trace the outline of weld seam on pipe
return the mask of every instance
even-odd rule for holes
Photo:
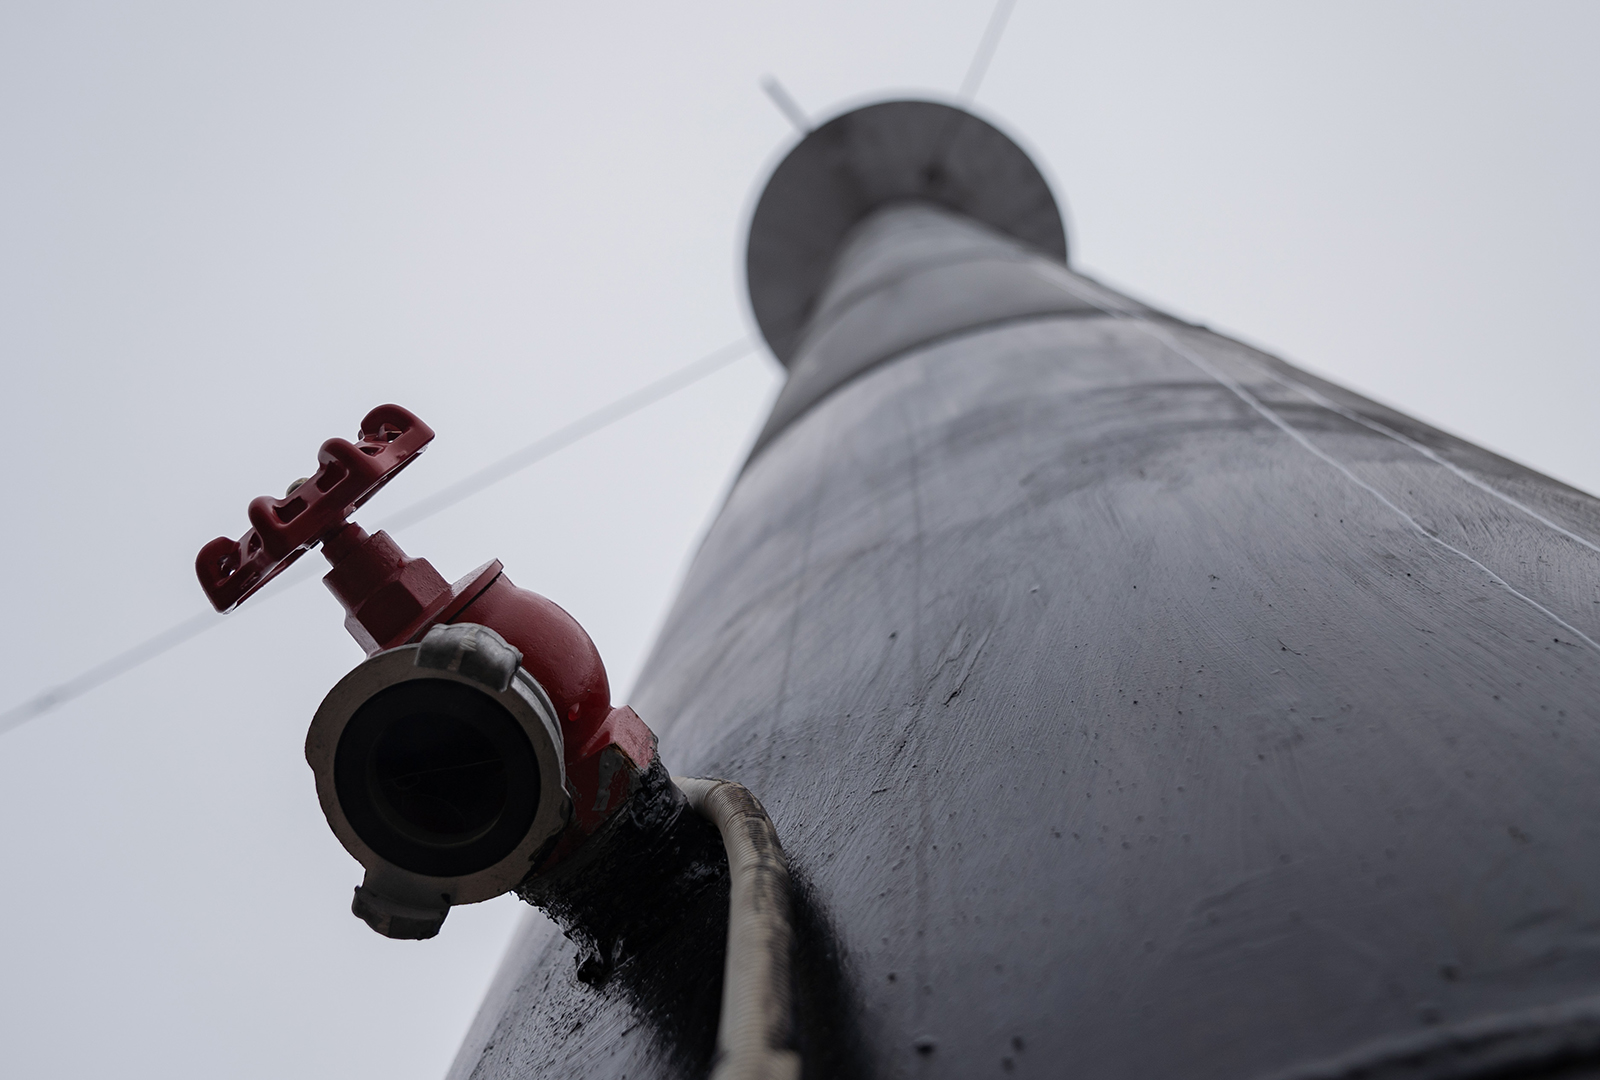
[[[790,880],[782,847],[769,816],[754,795],[737,783],[717,779],[673,778],[692,808],[717,826],[725,845],[730,875],[729,923],[716,1057],[710,1080],[799,1080],[801,1057],[789,1047],[791,1032],[790,958],[794,940],[790,906]]]

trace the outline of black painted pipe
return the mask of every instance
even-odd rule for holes
[[[902,102],[851,112],[810,134],[778,169],[756,212],[750,244],[752,306],[790,377],[758,446],[698,554],[634,698],[674,771],[731,777],[762,793],[801,887],[796,1033],[809,1076],[1377,1077],[1600,1076],[1600,502],[1228,339],[1141,306],[1068,269],[1059,213],[1027,156],[987,124],[941,106]],[[651,1012],[575,979],[572,946],[539,926],[519,940],[451,1075],[692,1076],[707,1059],[669,1051],[708,1044],[706,1012]],[[715,952],[723,927],[704,921],[679,931],[681,956]],[[674,1000],[672,972],[645,977],[657,1002]]]

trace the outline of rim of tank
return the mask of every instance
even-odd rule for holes
[[[966,215],[1065,263],[1068,256],[1067,236],[1060,208],[1041,170],[1014,140],[986,121],[960,108],[928,100],[904,99],[879,102],[846,111],[811,130],[779,163],[766,183],[752,215],[746,249],[747,282],[752,312],[766,342],[781,362],[788,363],[831,270],[835,254],[851,229],[876,208],[894,201],[926,200]]]

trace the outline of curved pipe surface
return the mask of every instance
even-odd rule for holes
[[[799,1080],[801,1057],[789,1047],[791,1030],[790,956],[793,944],[788,873],[785,857],[773,824],[759,801],[743,786],[726,780],[674,777],[675,784],[685,793],[691,807],[716,825],[725,843],[730,875],[729,918],[723,992],[717,1039],[717,1056],[710,1080]]]

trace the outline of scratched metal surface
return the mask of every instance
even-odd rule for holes
[[[807,962],[834,1011],[808,1020],[835,1055],[809,1075],[1150,1078],[1588,1076],[1600,1031],[1600,502],[1194,326],[1122,313],[1123,300],[1061,269],[1058,282],[1092,309],[992,320],[869,365],[845,364],[839,385],[798,410],[749,462],[695,560],[632,703],[657,731],[672,770],[737,778],[765,800],[807,891]],[[678,989],[705,995],[708,976],[664,962],[628,987],[593,992],[575,981],[572,947],[535,923],[517,943],[452,1076],[695,1076],[710,1018],[651,1009]],[[721,927],[706,918],[672,947],[714,969]],[[963,261],[977,293],[995,261]],[[930,302],[915,289],[898,290],[898,305]]]

